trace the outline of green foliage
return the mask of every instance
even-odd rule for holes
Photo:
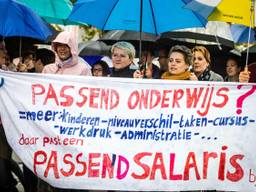
[[[84,31],[83,36],[82,34],[82,39],[83,41],[87,41],[92,39],[96,36],[99,35],[97,36],[101,36],[102,32],[96,28],[89,25],[87,26],[80,26],[80,29]],[[70,0],[73,4],[78,0]]]
[[[82,39],[83,41],[87,41],[92,39],[96,36],[101,36],[101,30],[98,30],[97,28],[90,26],[80,26],[80,29],[84,31],[83,36],[82,34]]]

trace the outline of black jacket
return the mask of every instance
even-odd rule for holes
[[[135,71],[134,69],[130,69],[130,65],[126,67],[121,69],[117,69],[113,68],[112,73],[111,72],[110,77],[118,77],[129,78],[133,78],[133,74]]]

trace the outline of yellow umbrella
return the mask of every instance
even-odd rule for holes
[[[238,24],[244,25],[249,27],[248,46],[250,40],[251,28],[252,28],[256,27],[255,20],[256,15],[255,12],[255,0],[185,0],[187,3],[185,7],[191,9],[205,18],[209,21],[221,21]],[[249,52],[247,53],[246,62],[246,67],[247,69],[248,60],[248,56]]]
[[[253,0],[222,0],[216,7],[212,13],[208,16],[208,20],[215,21],[223,21],[233,23],[240,24],[251,27],[255,27],[255,1]]]
[[[185,7],[192,10],[201,15],[206,19],[209,21],[223,21],[233,23],[240,24],[251,27],[255,27],[255,0],[185,0],[187,3]]]

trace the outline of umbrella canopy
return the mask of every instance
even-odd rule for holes
[[[168,39],[171,39],[179,41],[184,41],[192,43],[196,45],[198,44],[205,45],[216,45],[220,47],[220,49],[230,50],[234,48],[234,44],[233,41],[220,37],[215,35],[198,33],[194,32],[184,31],[174,31],[172,32],[168,32],[162,33],[158,41],[164,41],[168,42]]]
[[[187,9],[182,9],[185,4],[183,0],[111,0],[78,0],[75,4],[73,9],[69,17],[70,20],[75,21],[81,22],[93,25],[100,29],[105,30],[125,30],[140,31],[140,37],[142,32],[152,33],[156,35],[166,31],[177,29],[200,26],[205,26],[206,21],[191,11]],[[141,37],[140,39],[140,48],[139,55],[141,55],[142,44]]]
[[[72,10],[73,6],[70,0],[15,0],[19,2],[20,2],[29,7],[42,17],[49,23],[59,24],[64,25],[78,25],[83,23],[74,22],[67,19]]]
[[[172,40],[174,39],[180,41],[193,43],[195,45],[199,44],[204,45],[216,45],[220,47],[220,49],[224,48],[224,51],[227,47],[227,49],[234,48],[233,38],[230,29],[230,25],[225,22],[209,21],[205,27],[203,28],[191,28],[162,33],[159,40],[167,40],[167,42],[170,38]]]
[[[3,37],[16,36],[32,37],[37,39],[46,40],[52,33],[52,31],[44,21],[35,13],[29,8],[15,1],[9,0],[0,0],[0,33]]]
[[[141,33],[141,37],[140,34],[140,32],[135,31],[117,30],[111,30],[104,34],[100,39],[100,41],[102,41],[109,45],[111,45],[119,41],[127,41],[133,44],[137,51],[138,49],[139,51],[139,44],[141,40],[143,49],[151,49],[156,45],[156,41],[158,37],[158,36],[148,33]]]
[[[255,27],[255,0],[202,0],[186,0],[188,3],[185,7],[190,9],[201,15],[205,18],[206,18],[210,21],[223,21],[233,23],[240,24],[251,27]]]
[[[206,24],[205,20],[201,18],[197,15],[191,11],[183,8],[185,4],[182,0],[111,0],[78,0],[69,16],[70,20],[87,23],[97,27],[98,28],[104,30],[129,30],[146,32],[155,34],[159,34],[166,31],[190,27],[203,26]]]
[[[66,25],[64,26],[69,25],[84,25],[88,26],[87,24],[79,22],[72,21],[71,22],[68,18],[64,19],[49,17],[43,17],[43,19],[47,21],[49,23],[53,24]]]
[[[111,30],[104,34],[100,39],[104,41],[114,41],[112,42],[121,41],[139,41],[140,39],[140,33],[135,31],[121,30]],[[141,36],[141,40],[144,41],[151,42],[155,42],[157,40],[157,36],[149,33],[142,33]]]
[[[249,43],[253,43],[256,42],[256,34],[255,29],[251,30],[249,29],[251,28],[241,25],[240,25],[235,24],[231,25],[231,30],[233,37],[234,41],[237,43],[246,43],[248,42],[248,38],[250,37],[249,42]],[[249,34],[250,32],[250,35]]]
[[[100,41],[88,41],[79,44],[79,56],[87,56],[104,55],[109,55],[110,51],[110,46],[106,45],[104,42]]]
[[[254,46],[250,47],[250,49],[249,49],[249,53],[251,53],[253,54],[256,55],[256,45],[254,45]],[[247,50],[246,48],[244,51],[242,51],[242,54],[246,54]],[[254,57],[255,58],[255,57]],[[255,60],[255,59],[254,59]]]
[[[238,0],[210,0],[212,1],[206,0],[185,0],[187,1],[187,5],[185,7],[190,9],[198,13],[209,20],[222,21],[224,21],[232,23],[244,25],[249,27],[249,30],[247,39],[248,47],[250,42],[251,29],[256,26],[255,21],[255,0],[242,0],[244,1]],[[246,63],[245,67],[247,71],[249,53],[249,49],[248,48],[246,59]]]

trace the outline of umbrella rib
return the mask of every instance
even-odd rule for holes
[[[196,12],[192,11],[195,16],[197,17],[201,24],[202,24],[205,28],[207,20],[206,20],[202,17],[198,17],[200,16],[194,13]],[[203,19],[206,21],[204,22],[200,21]]]
[[[105,28],[105,24],[106,25],[109,18],[112,12],[115,8],[116,6],[119,1],[119,0],[116,1],[116,2],[109,13],[103,25],[102,30],[106,29]]]
[[[149,0],[151,10],[152,14],[153,20],[155,31],[156,33],[154,34],[158,35],[158,33],[156,25],[155,16],[152,4],[152,0]]]

